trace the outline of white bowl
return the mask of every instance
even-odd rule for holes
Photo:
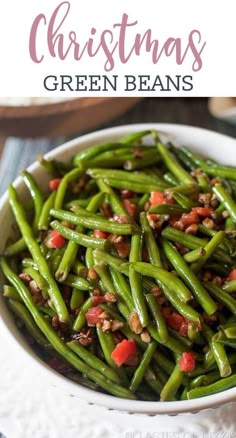
[[[149,415],[158,414],[177,414],[189,412],[196,412],[201,410],[218,406],[236,400],[236,388],[230,389],[221,393],[193,400],[166,402],[156,402],[134,401],[118,398],[88,389],[63,377],[48,366],[33,352],[15,325],[11,314],[8,310],[1,294],[0,297],[0,330],[4,333],[5,339],[14,344],[16,350],[27,357],[29,366],[35,367],[35,373],[39,366],[43,372],[43,377],[49,384],[53,384],[61,388],[66,396],[73,395],[92,404],[102,405],[108,408],[133,413],[144,413]],[[140,124],[124,126],[98,131],[78,138],[63,145],[46,155],[46,158],[56,158],[66,162],[81,149],[87,148],[95,144],[116,140],[129,133],[146,129],[155,129],[164,134],[177,144],[183,144],[200,153],[211,157],[224,164],[236,165],[236,141],[229,137],[207,130],[183,125],[153,124]],[[0,253],[4,249],[7,239],[11,234],[14,221],[9,206],[7,193],[0,199],[0,228],[1,232]],[[44,170],[38,163],[34,163],[28,169],[36,179],[43,191],[47,189],[48,179]],[[14,184],[19,194],[26,200],[27,192],[20,178],[16,178]]]

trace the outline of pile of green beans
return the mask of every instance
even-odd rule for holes
[[[39,159],[50,182],[48,193],[43,193],[34,177],[25,170],[21,174],[30,196],[30,201],[25,207],[13,185],[9,186],[9,201],[18,229],[18,238],[10,236],[0,260],[0,266],[6,280],[2,292],[18,325],[39,356],[60,373],[91,388],[119,397],[138,400],[155,401],[185,400],[217,393],[236,386],[236,269],[236,168],[219,164],[213,160],[200,157],[184,146],[179,149],[171,144],[163,144],[156,132],[148,130],[134,133],[114,142],[93,146],[78,153],[66,165],[55,160]],[[116,345],[132,339],[138,350],[119,367],[113,357]],[[183,368],[183,356],[189,352],[194,360],[192,368]],[[94,323],[90,321],[88,315],[99,309],[99,315]],[[52,240],[53,232],[59,238],[58,243]]]

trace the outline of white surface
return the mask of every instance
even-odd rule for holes
[[[54,37],[55,55],[47,46],[47,35],[50,19],[55,9],[62,2],[43,0],[38,1],[20,0],[1,1],[0,26],[0,39],[2,43],[0,48],[1,66],[0,95],[16,96],[27,95],[49,96],[53,95],[82,96],[100,95],[147,96],[231,96],[235,94],[235,0],[228,0],[224,3],[220,0],[208,1],[204,0],[192,1],[189,8],[189,0],[150,0],[145,4],[136,0],[121,0],[114,2],[107,0],[80,2],[76,0],[70,0],[71,9],[60,27],[62,19],[65,15],[65,8],[57,19],[53,29],[56,35]],[[31,60],[29,52],[29,35],[34,20],[41,13],[45,15],[46,25],[41,21],[37,37],[37,46],[38,58],[45,57],[41,63],[35,63]],[[152,60],[154,43],[151,50],[147,50],[145,42],[141,47],[140,54],[133,52],[128,60],[127,59],[134,45],[136,35],[141,34],[141,39],[149,28],[152,32],[151,40],[158,40],[158,60]],[[189,33],[194,30],[198,30],[202,36],[196,34],[194,39],[197,52],[200,52],[205,41],[206,45],[201,53],[202,69],[194,72],[194,53],[188,46]],[[89,75],[108,75],[111,80],[113,75],[119,76],[116,92],[110,86],[106,92],[102,80],[90,87]],[[141,92],[138,79],[135,90],[126,91],[125,75],[145,75],[150,77],[147,84],[142,83]],[[168,89],[166,75],[170,75],[176,83],[176,76],[193,76],[193,88],[190,92],[181,79],[178,91],[172,84]],[[77,75],[89,77],[79,88],[79,91],[71,91],[69,87],[61,87],[60,75],[72,75],[72,90],[77,90]],[[122,38],[120,34],[121,27],[114,25],[121,23],[123,13],[129,14],[129,23],[138,23],[126,28],[124,46],[125,58],[119,55],[122,51]],[[59,83],[56,91],[47,91],[44,87],[44,78],[50,75],[56,76]],[[181,54],[177,55],[174,44],[164,52],[163,47],[169,37],[181,39]],[[66,59],[60,59],[58,52],[58,37],[61,33],[63,40],[63,55]],[[93,38],[92,57],[84,47],[89,38]],[[80,47],[79,55],[71,41],[75,38]],[[102,34],[107,46],[107,50],[100,45]],[[157,77],[157,86],[154,86],[156,75],[160,75],[163,88]],[[97,29],[96,35],[91,35],[91,28]],[[111,32],[103,34],[105,29]],[[106,55],[110,51],[110,58]],[[49,88],[55,88],[51,84]]]
[[[66,97],[68,98],[58,97],[0,97],[0,106],[22,106],[37,105],[50,104],[57,103],[70,100],[74,98],[72,98]]]
[[[233,408],[228,406],[216,411],[206,411],[199,414],[191,414],[187,417],[145,417],[115,412],[110,414],[102,408],[80,406],[79,397],[91,402],[130,411],[149,412],[162,413],[165,409],[169,412],[178,412],[211,407],[230,401],[236,400],[236,388],[217,395],[191,401],[158,403],[138,402],[123,400],[94,392],[68,381],[50,370],[31,354],[29,348],[12,323],[11,317],[5,307],[2,299],[0,314],[0,335],[4,337],[0,342],[2,354],[0,364],[0,418],[4,428],[14,427],[13,435],[6,438],[30,438],[34,436],[40,438],[51,438],[63,436],[69,437],[68,432],[72,429],[72,438],[77,433],[76,427],[82,431],[84,435],[79,434],[79,438],[84,436],[105,437],[106,428],[109,436],[125,436],[122,428],[128,428],[134,424],[138,432],[143,427],[153,428],[152,433],[165,427],[164,431],[189,431],[188,419],[203,431],[219,431],[220,424],[223,420],[223,430],[233,430],[234,426]],[[171,139],[179,143],[184,143],[203,154],[207,154],[225,163],[236,164],[235,149],[236,141],[227,137],[205,130],[176,125],[135,125],[110,129],[87,135],[69,143],[70,151],[67,144],[49,154],[51,156],[55,155],[66,160],[80,148],[93,144],[116,139],[127,133],[149,128],[155,129],[171,135]],[[0,244],[4,247],[7,236],[10,231],[11,220],[5,197],[1,200],[0,207],[1,212],[0,227],[3,232]],[[33,165],[30,169],[44,188],[48,183],[37,165]],[[7,350],[6,344],[11,344],[14,348],[14,358]],[[146,438],[148,437],[136,434],[124,438]],[[23,193],[23,186],[18,179],[17,188]],[[94,415],[99,426],[90,420]],[[57,386],[57,390],[53,390],[50,382]],[[68,398],[71,393],[76,398]],[[111,427],[115,430],[109,435]]]

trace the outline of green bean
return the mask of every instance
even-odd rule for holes
[[[205,247],[208,242],[207,240],[191,235],[168,226],[162,232],[162,236],[169,240],[170,240],[175,243],[178,243],[192,250],[194,250],[200,247]],[[220,261],[221,262],[230,263],[232,262],[231,258],[226,252],[221,250],[221,248],[217,248],[217,250],[216,250],[213,258]]]
[[[191,183],[193,184],[184,184],[166,189],[165,189],[164,193],[168,196],[172,196],[176,193],[187,195],[197,194],[199,190],[198,186],[199,185]]]
[[[183,343],[169,335],[167,340],[164,344],[165,348],[166,347],[177,354],[182,354],[185,350],[186,352],[186,347]],[[152,338],[158,342],[158,343],[163,344],[155,326],[151,324],[149,324],[147,328]]]
[[[71,287],[81,290],[87,291],[92,289],[92,287],[89,282],[85,279],[72,274],[69,274],[66,279],[63,283],[64,284]]]
[[[84,347],[77,341],[69,341],[71,342],[67,342],[67,346],[73,350],[83,361],[93,368],[99,371],[104,375],[105,375],[112,381],[118,383],[120,383],[120,379],[118,375],[115,371],[114,369],[113,369],[98,358],[93,354],[89,352],[89,350]]]
[[[140,216],[140,221],[142,229],[144,236],[145,244],[148,251],[149,259],[151,264],[161,268],[162,264],[160,254],[155,237],[154,238],[153,232],[149,224],[145,213],[143,211]]]
[[[184,255],[183,256],[184,260],[188,263],[192,263],[197,261],[203,257],[206,253],[205,249],[202,247],[200,247],[196,249],[189,252]]]
[[[171,375],[166,383],[163,388],[160,395],[160,400],[163,401],[172,400],[173,398],[176,394],[179,388],[182,383],[183,377],[183,373],[180,369],[179,364],[176,364],[176,365]]]
[[[54,190],[49,196],[45,202],[42,208],[38,223],[38,229],[41,230],[46,230],[49,228],[50,218],[50,209],[53,208],[55,201],[56,193]]]
[[[108,143],[94,146],[83,150],[74,156],[73,161],[73,165],[76,166],[83,166],[85,163],[98,156],[102,153],[108,151],[114,150],[116,149],[127,148],[127,144],[123,144],[120,142],[116,142],[118,143]]]
[[[109,245],[110,245],[108,240],[104,239],[97,238],[92,236],[84,235],[86,234],[79,233],[69,228],[64,226],[57,221],[53,221],[50,225],[54,229],[60,233],[65,238],[85,247],[104,249],[108,249]]]
[[[190,171],[194,171],[196,168],[196,166],[190,158],[181,150],[175,147],[173,147],[172,150],[175,154],[181,163],[186,168],[190,170]]]
[[[176,192],[177,193],[173,193],[172,197],[178,204],[184,208],[191,210],[190,209],[197,205],[192,199],[188,197],[183,194]]]
[[[148,193],[152,191],[155,191],[164,192],[165,188],[167,187],[160,183],[151,182],[153,183],[146,182],[148,183],[140,182],[136,182],[119,179],[105,177],[104,180],[108,185],[114,188],[119,189],[125,189],[130,190],[136,193]]]
[[[124,260],[117,257],[113,256],[106,252],[101,250],[94,250],[93,253],[94,258],[96,263],[103,262],[114,269],[119,271],[127,276],[129,276],[129,265],[124,263]]]
[[[233,326],[228,326],[228,327],[223,329],[224,333],[225,334],[227,338],[232,339],[236,339],[236,325],[231,325]],[[223,326],[221,324],[221,330]]]
[[[129,398],[134,399],[135,397],[133,393],[125,388],[113,382],[98,371],[95,370],[78,358],[60,338],[54,330],[46,320],[40,313],[34,303],[31,295],[27,288],[20,280],[10,268],[3,256],[0,260],[1,268],[11,284],[16,287],[21,297],[32,316],[35,322],[48,340],[52,347],[75,368],[92,380],[108,392],[119,397]]]
[[[83,304],[81,307],[79,312],[73,325],[73,330],[75,331],[79,331],[83,328],[86,323],[85,313],[89,310],[89,308],[93,306],[93,297],[89,297]]]
[[[70,302],[70,307],[72,310],[76,310],[77,309],[83,304],[84,300],[84,295],[83,291],[79,290],[74,287],[72,291]]]
[[[197,261],[193,263],[192,263],[191,267],[192,271],[196,273],[200,271],[200,270],[206,262],[214,253],[216,249],[223,241],[225,235],[225,231],[218,231],[207,244],[204,248],[205,254]]]
[[[200,188],[202,192],[206,193],[210,192],[211,189],[209,180],[208,176],[204,173],[199,173],[201,174],[196,174],[196,178],[198,182]]]
[[[107,193],[109,195],[109,199],[114,213],[119,214],[117,215],[123,214],[128,217],[130,217],[120,199],[110,186],[106,184],[104,180],[100,179],[98,181],[97,179],[97,183],[99,187],[99,188],[103,193]]]
[[[33,200],[34,204],[35,215],[33,225],[33,230],[36,231],[38,227],[39,220],[41,213],[43,205],[43,197],[41,192],[35,180],[32,175],[28,172],[24,170],[21,174],[24,181],[30,193]]]
[[[223,285],[222,289],[228,293],[231,293],[236,291],[236,280],[232,280],[227,282]]]
[[[88,216],[82,214],[82,210],[80,207],[78,211],[76,208],[76,214],[69,212],[65,210],[58,210],[50,209],[50,215],[57,219],[65,221],[88,228],[93,230],[98,229],[109,233],[121,235],[128,235],[136,233],[139,229],[133,224],[129,224],[127,223],[121,224],[117,222],[112,222],[98,215],[94,215]]]
[[[46,283],[44,279],[37,270],[33,269],[35,268],[27,267],[29,268],[24,268],[23,272],[27,273],[36,283],[40,290],[41,289],[45,289],[47,287]]]
[[[138,388],[140,384],[151,361],[154,353],[157,347],[157,343],[155,341],[151,341],[153,342],[150,342],[145,352],[144,353],[139,365],[136,369],[130,385],[130,391],[135,392]]]
[[[151,389],[159,396],[163,387],[162,383],[158,380],[155,374],[150,366],[149,366],[146,371],[144,377],[145,382],[146,382]]]
[[[77,275],[84,278],[87,278],[88,270],[84,264],[78,260],[76,259],[72,267],[72,271]]]
[[[223,204],[225,208],[228,212],[233,221],[236,222],[236,204],[231,197],[224,188],[221,184],[216,184],[212,189],[216,196],[219,201]]]
[[[163,284],[161,286],[164,294],[165,296],[175,309],[185,318],[191,321],[195,322],[199,322],[200,318],[200,316],[198,312],[192,307],[181,300],[177,295],[175,289],[172,289]]]
[[[120,272],[113,270],[115,269],[110,268],[110,272],[112,277],[112,281],[114,285],[116,292],[116,293],[121,300],[126,304],[131,313],[134,309],[134,303],[129,285],[128,284],[123,276]]]
[[[64,199],[68,186],[69,183],[78,178],[83,174],[83,171],[80,169],[72,169],[71,171],[65,174],[65,175],[62,179],[56,192],[55,202],[54,207],[55,209],[59,209],[62,207],[64,200]]]
[[[130,264],[129,271],[129,278],[132,295],[135,307],[140,320],[142,326],[144,327],[148,324],[149,320],[145,301],[143,291],[142,282],[142,278],[139,273],[134,270]],[[132,236],[131,245],[130,256],[129,258],[130,262],[138,262],[141,258],[142,244],[142,240],[140,235],[137,234]]]
[[[17,301],[21,301],[21,299],[17,291],[13,286],[5,285],[3,287],[3,296],[7,298],[10,298]]]
[[[13,300],[14,299],[10,299],[9,298],[8,303],[11,309],[14,313],[24,324],[28,332],[38,344],[47,349],[49,350],[50,346],[47,341],[47,340],[42,334],[35,323],[30,313],[27,309],[21,302]]]
[[[161,161],[161,157],[156,153],[154,155],[152,151],[149,152],[148,150],[145,154],[145,150],[144,152],[141,152],[142,156],[140,160],[140,158],[133,158],[127,159],[124,163],[124,169],[128,170],[129,171],[140,169],[142,169],[148,166],[159,163]]]
[[[223,345],[216,341],[214,334],[214,332],[205,324],[203,324],[203,334],[204,336],[207,340],[209,344],[211,350],[213,354],[218,367],[220,372],[221,377],[226,377],[230,375],[231,373],[231,369],[230,364]]]
[[[58,287],[49,269],[46,260],[42,256],[40,249],[37,243],[34,238],[32,230],[25,217],[23,208],[19,202],[14,187],[10,184],[9,191],[9,198],[10,204],[14,214],[15,218],[29,250],[34,260],[38,267],[40,273],[48,285],[48,292],[52,301],[55,306],[57,313],[59,317],[60,321],[67,321],[68,317],[68,312]]]
[[[231,241],[226,237],[224,237],[223,242],[218,246],[225,251],[230,253],[231,255],[234,253],[235,249]],[[217,231],[213,229],[208,228],[205,226],[201,224],[199,224],[198,227],[198,231],[203,234],[207,236],[214,237],[217,233]],[[230,264],[231,260],[229,257],[229,262]]]
[[[26,250],[27,248],[25,241],[23,237],[21,237],[21,238],[12,244],[8,246],[7,247],[4,252],[4,255],[8,257],[13,257],[11,256],[17,255]]]
[[[149,213],[153,213],[163,215],[163,214],[165,215],[166,214],[171,216],[172,215],[180,215],[189,211],[190,210],[181,207],[181,206],[174,204],[160,204],[153,207],[149,210]]]
[[[158,152],[159,152],[166,166],[171,173],[181,182],[185,184],[192,183],[194,182],[194,180],[189,174],[187,171],[185,171],[175,158],[161,142],[158,142],[157,145]]]
[[[175,186],[178,185],[178,179],[176,179],[174,175],[170,172],[168,172],[164,174],[163,177],[165,181],[171,185]]]
[[[157,330],[162,342],[165,343],[165,342],[168,338],[168,332],[166,324],[163,316],[161,310],[160,306],[157,301],[153,294],[147,294],[146,297],[149,307],[154,319],[156,326],[157,326]]]
[[[236,383],[236,374],[234,374],[230,376],[209,385],[192,389],[188,392],[188,399],[192,399],[210,395],[224,391],[231,388],[235,387]]]
[[[140,142],[140,140],[144,137],[148,136],[148,135],[152,134],[152,131],[148,129],[138,132],[129,134],[120,139],[120,143],[126,145],[132,144],[135,143]]]
[[[182,257],[172,244],[166,240],[163,240],[163,248],[168,259],[171,263],[180,276],[182,278],[192,291],[196,299],[209,316],[211,315],[217,310],[217,306],[210,296],[204,288],[198,279],[192,271],[188,266]]]
[[[131,182],[139,184],[160,184],[164,186],[164,187],[168,187],[168,185],[158,177],[156,176],[149,175],[145,173],[141,172],[137,172],[131,173],[124,171],[120,170],[104,169],[98,169],[92,168],[94,169],[89,169],[88,168],[87,173],[90,177],[98,179],[117,179],[117,180],[121,179],[126,181],[127,182]]]
[[[215,284],[211,282],[205,282],[204,284],[206,289],[210,292],[209,293],[226,307],[235,315],[236,315],[236,300],[230,295],[225,290],[225,288],[223,289]]]
[[[171,273],[155,266],[153,266],[147,263],[141,262],[130,263],[135,270],[143,275],[158,279],[163,284],[173,290],[174,290],[178,297],[185,302],[189,301],[192,297],[191,293],[180,279]],[[125,266],[121,268],[125,269]]]

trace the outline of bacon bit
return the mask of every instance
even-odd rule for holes
[[[198,229],[198,225],[196,224],[192,224],[185,229],[185,233],[195,235],[197,233]]]
[[[157,297],[157,302],[160,304],[158,305],[163,305],[166,301],[166,297],[164,295],[160,295],[162,296]]]
[[[181,217],[181,221],[185,227],[189,226],[193,224],[198,224],[200,221],[199,216],[196,211],[193,210],[189,213],[184,213]]]
[[[165,319],[167,319],[171,314],[172,310],[170,306],[165,306],[167,307],[163,307],[161,311],[162,311],[162,314]]]
[[[59,319],[57,315],[54,315],[51,321],[51,324],[53,328],[58,328],[60,324]]]
[[[104,296],[102,296],[96,295],[98,296],[93,296],[92,298],[92,302],[94,306],[98,306],[96,305],[101,304],[105,302],[106,302]]]
[[[130,219],[124,214],[115,214],[112,219],[112,221],[117,222],[123,224],[125,224],[130,223]]]
[[[124,199],[122,202],[122,203],[124,206],[129,215],[133,217],[135,216],[137,209],[137,208],[136,204],[132,203],[129,199]]]
[[[223,283],[223,279],[219,276],[215,276],[214,278],[213,276],[212,282],[218,286],[221,286]]]
[[[104,216],[108,218],[110,218],[114,215],[113,214],[110,206],[111,205],[106,203],[101,206],[101,210]]]
[[[181,325],[179,330],[179,334],[184,337],[186,337],[188,334],[188,323],[185,319],[185,321],[183,321]]]
[[[115,247],[118,253],[118,254],[121,258],[125,258],[129,255],[130,251],[130,245],[128,241],[124,240],[121,240],[123,241],[114,244]]]
[[[103,311],[104,310],[97,306],[93,307],[92,307],[85,313],[85,317],[89,326],[95,326],[99,321],[99,316]]]
[[[218,319],[218,312],[216,311],[215,313],[209,316],[210,315],[207,315],[204,311],[203,314],[203,318],[206,323],[210,325],[214,324]]]
[[[181,371],[186,372],[190,372],[194,370],[195,368],[195,356],[193,352],[183,352],[181,356],[179,361],[180,369]]]
[[[29,274],[28,274],[24,272],[25,273],[21,273],[20,272],[19,277],[23,282],[23,283],[28,284],[32,279]]]
[[[94,237],[102,239],[106,239],[109,235],[110,234],[100,230],[94,230],[93,235],[94,233]]]
[[[158,297],[162,295],[162,289],[160,287],[156,286],[154,286],[153,288],[152,286],[151,293],[151,294],[155,296],[156,297]]]
[[[213,274],[209,271],[204,271],[202,275],[202,278],[204,282],[209,281],[211,281],[213,277]]]
[[[60,185],[61,179],[62,178],[56,178],[49,181],[49,189],[52,191],[56,191],[59,185]]]
[[[142,156],[143,156],[141,151],[140,148],[134,148],[133,150],[133,154],[135,158],[142,158]]]
[[[183,322],[186,321],[184,317],[178,313],[177,312],[173,312],[171,315],[167,316],[166,321],[168,326],[173,329],[177,331],[179,331]]]
[[[189,249],[185,247],[178,243],[175,243],[175,245],[179,252],[183,255],[189,252]]]
[[[73,188],[72,192],[75,194],[76,194],[80,193],[88,179],[87,175],[86,175],[82,177],[81,177],[78,182],[77,182]]]
[[[98,280],[99,278],[99,277],[97,273],[93,267],[91,267],[88,269],[88,273],[87,278],[91,280]]]
[[[202,222],[204,226],[205,226],[210,229],[214,229],[215,225],[213,220],[209,218],[205,218]]]
[[[106,292],[104,296],[104,298],[105,302],[110,303],[118,302],[117,301],[117,297],[111,292]]]
[[[195,212],[200,216],[205,217],[213,216],[212,215],[214,212],[212,208],[204,207],[195,207],[191,210]]]
[[[82,346],[86,347],[92,344],[94,338],[92,328],[83,328],[79,333],[72,336],[72,339],[75,339],[79,341],[79,342]]]
[[[136,311],[132,311],[129,318],[129,324],[132,331],[136,334],[140,334],[143,330],[143,328],[140,322],[139,317]]]
[[[198,199],[198,201],[199,203],[204,205],[205,206],[209,206],[209,205],[211,201],[212,197],[211,193],[200,193]]]
[[[132,190],[123,189],[122,191],[121,189],[121,194],[122,198],[127,199],[129,199],[133,197],[134,196],[134,192],[130,191]]]

